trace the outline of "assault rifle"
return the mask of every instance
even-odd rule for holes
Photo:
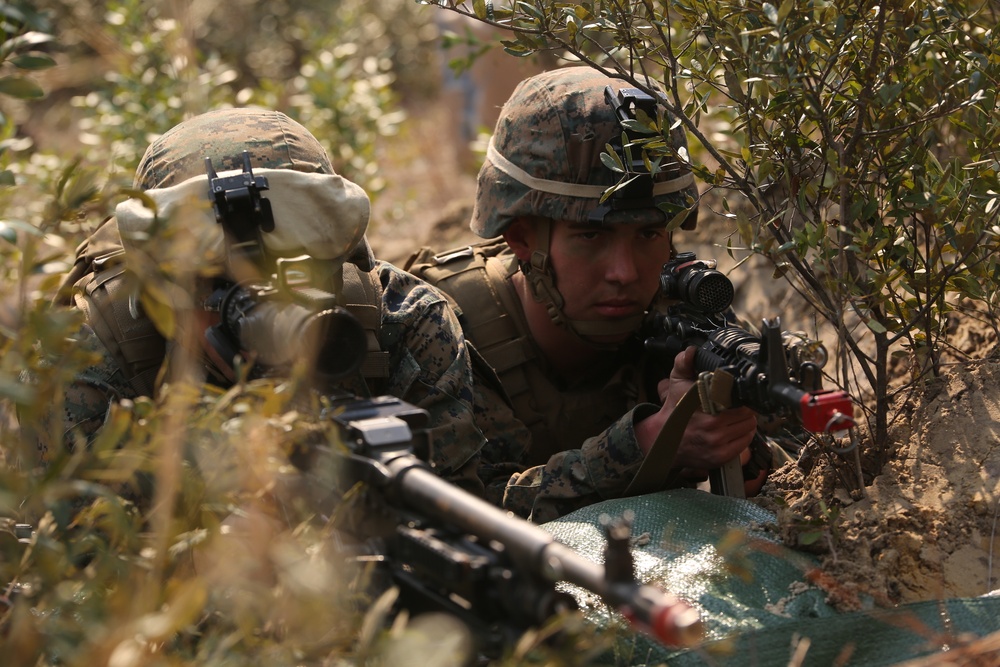
[[[427,413],[392,396],[369,399],[343,398],[328,408],[325,416],[337,425],[347,447],[347,454],[326,444],[314,449],[303,469],[325,488],[361,482],[376,493],[376,506],[389,517],[388,528],[376,536],[378,560],[400,592],[400,606],[412,614],[431,611],[444,612],[462,620],[476,637],[479,651],[488,656],[500,655],[503,647],[512,645],[526,629],[539,626],[557,614],[577,608],[573,596],[557,589],[558,582],[566,582],[595,593],[637,627],[667,646],[690,646],[701,639],[702,629],[697,610],[668,592],[635,581],[627,525],[620,521],[609,523],[605,566],[592,562],[557,541],[540,527],[504,511],[440,478],[413,452],[417,441],[424,439]],[[376,519],[366,525],[381,525]],[[370,542],[373,536],[361,535]]]
[[[822,390],[822,367],[827,359],[823,344],[800,335],[781,331],[780,318],[764,319],[761,334],[752,333],[731,322],[726,315],[734,294],[733,286],[727,277],[715,269],[715,262],[698,260],[693,252],[682,253],[662,267],[660,279],[660,297],[670,305],[648,317],[645,325],[645,348],[662,366],[660,377],[668,375],[677,354],[691,346],[696,346],[695,365],[702,409],[711,414],[725,408],[745,406],[762,415],[793,421],[810,433],[834,433],[847,430],[855,426],[852,398],[844,390]],[[724,495],[743,495],[743,478],[739,460],[734,460],[722,469],[709,473],[713,492]]]

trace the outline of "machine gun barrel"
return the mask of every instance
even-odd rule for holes
[[[496,585],[515,590],[518,578],[527,578],[530,587],[541,589],[542,595],[519,596],[516,602],[533,608],[500,611],[513,616],[519,614],[540,622],[560,609],[560,597],[545,593],[558,582],[570,583],[595,593],[638,628],[668,646],[690,646],[701,640],[703,630],[697,610],[672,594],[635,581],[627,539],[614,541],[620,551],[606,556],[606,562],[629,563],[624,567],[603,566],[587,559],[557,541],[542,528],[502,510],[439,477],[413,453],[409,425],[415,422],[413,408],[389,396],[357,402],[332,415],[349,439],[352,453],[347,459],[350,478],[366,482],[380,491],[390,507],[412,520],[408,529],[428,527],[441,530],[444,537],[467,534],[500,558],[507,572]],[[434,556],[440,558],[448,544],[437,544]],[[486,610],[486,616],[496,616],[495,610]],[[459,582],[449,581],[448,585],[455,588]],[[422,582],[409,582],[420,587]]]
[[[387,466],[396,479],[399,495],[411,506],[423,507],[435,518],[487,541],[495,541],[503,545],[517,565],[552,582],[565,581],[595,593],[639,628],[667,646],[690,646],[702,637],[698,611],[675,596],[648,585],[641,585],[633,579],[616,581],[607,578],[604,567],[581,556],[570,548],[558,542],[548,533],[536,525],[512,516],[490,504],[453,486],[425,468],[404,459],[396,459]]]

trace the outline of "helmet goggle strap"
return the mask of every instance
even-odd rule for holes
[[[565,302],[556,285],[549,258],[549,251],[551,236],[551,222],[543,217],[536,220],[536,233],[537,248],[533,251],[529,262],[521,262],[521,271],[526,277],[533,297],[536,301],[545,305],[549,316],[553,323],[568,330],[587,345],[601,349],[616,349],[618,344],[606,344],[591,340],[591,336],[617,336],[630,333],[638,329],[643,319],[643,314],[620,320],[579,320],[568,318],[563,310]]]

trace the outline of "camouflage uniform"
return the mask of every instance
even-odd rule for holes
[[[473,390],[469,349],[455,315],[446,299],[430,286],[387,263],[375,260],[365,239],[350,254],[348,259],[380,286],[378,346],[388,357],[388,376],[376,384],[379,393],[390,394],[429,411],[433,460],[440,474],[475,493],[482,494],[482,486],[476,475],[477,455],[484,438],[474,424],[472,412]],[[260,110],[236,109],[208,113],[189,120],[169,131],[149,147],[136,173],[135,188],[146,190],[168,187],[205,171],[204,157],[210,157],[218,172],[242,166],[241,150],[250,150],[253,169],[289,169],[306,172],[334,173],[324,150],[304,128],[282,114]],[[80,373],[65,395],[64,433],[92,437],[104,422],[111,403],[142,394],[117,356],[90,326],[84,326],[79,338],[80,345],[104,353],[102,361]],[[67,280],[68,285],[87,285],[94,267],[81,261]],[[338,388],[363,396],[371,387],[359,378],[343,382]],[[114,218],[101,228],[105,239],[118,237]],[[155,371],[170,354],[165,353],[153,362]],[[275,226],[288,223],[276,217]],[[77,254],[86,254],[86,243]]]
[[[641,366],[625,351],[610,357],[586,377],[570,386],[559,385],[539,362],[535,392],[550,397],[553,406],[558,406],[558,415],[530,430],[516,415],[500,394],[479,378],[476,387],[476,421],[489,440],[481,453],[480,476],[486,486],[487,498],[495,504],[539,523],[554,519],[580,508],[606,499],[620,497],[640,466],[643,458],[635,436],[634,423],[658,411],[659,405],[640,401],[637,380],[641,378]],[[582,433],[597,434],[583,438]]]
[[[457,302],[459,317],[472,344],[498,372],[502,391],[488,378],[477,378],[476,422],[487,436],[480,471],[490,501],[536,522],[544,522],[600,500],[621,496],[644,458],[635,437],[634,424],[659,410],[659,405],[643,401],[642,346],[634,338],[613,351],[572,385],[564,384],[549,367],[527,328],[511,278],[518,271],[538,275],[539,266],[520,266],[505,245],[495,240],[465,253],[460,250],[431,257],[426,250],[414,256],[406,267],[446,292]],[[629,86],[624,81],[608,78],[586,66],[546,72],[521,82],[504,107],[480,174],[471,230],[483,238],[497,237],[518,216],[585,223],[599,205],[601,193],[621,178],[602,164],[599,154],[622,130],[603,92],[608,84],[616,90]],[[647,208],[634,208],[623,222],[669,221],[680,215],[685,229],[694,226],[697,191],[687,167],[675,162],[652,177],[656,188]],[[672,145],[686,152],[686,141],[682,128],[672,129]],[[495,324],[482,321],[494,302],[498,312],[492,314]],[[502,323],[510,322],[509,332],[496,334]],[[467,277],[482,274],[482,280]]]

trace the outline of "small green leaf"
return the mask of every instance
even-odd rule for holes
[[[535,6],[527,2],[518,2],[517,5],[518,9],[528,15],[540,21],[544,19],[544,14]]]
[[[176,334],[177,328],[176,314],[165,292],[152,285],[147,285],[147,289],[143,290],[140,296],[140,301],[144,310],[159,332],[168,340],[173,339]]]
[[[883,334],[887,333],[887,329],[883,325],[876,321],[872,319],[867,319],[865,322],[866,326],[872,331],[878,334]]]
[[[44,97],[44,91],[37,83],[30,79],[17,76],[9,76],[0,78],[0,94],[3,94],[20,99],[38,99]]]
[[[821,530],[814,530],[816,531],[803,532],[798,537],[799,544],[805,546],[815,543],[823,534]]]
[[[674,231],[680,228],[690,215],[691,211],[690,209],[683,209],[671,218],[666,227],[666,232]]]
[[[24,70],[41,70],[56,66],[55,60],[49,56],[44,54],[24,54],[14,57],[10,61],[13,65]]]
[[[625,169],[624,165],[620,157],[610,144],[605,144],[605,152],[602,152],[600,157],[603,164],[614,171],[624,173]]]
[[[628,130],[643,134],[649,135],[656,134],[655,130],[651,129],[646,125],[634,119],[626,119],[621,121],[621,125]]]
[[[16,242],[18,231],[41,237],[45,235],[35,226],[23,221],[8,221],[0,221],[0,237],[4,238],[12,243]]]
[[[736,217],[737,229],[743,244],[749,246],[753,240],[753,227],[745,211],[742,208],[737,210]]]
[[[31,31],[21,35],[15,36],[0,44],[0,55],[10,54],[20,50],[26,51],[43,44],[51,43],[55,39],[53,35],[44,32],[36,31]]]
[[[774,25],[778,25],[780,21],[779,13],[776,7],[768,2],[763,2],[762,9],[767,19]]]
[[[795,7],[795,0],[785,0],[781,5],[778,14],[779,21],[783,22]]]
[[[577,37],[579,30],[577,23],[574,17],[568,16],[566,20],[566,27],[568,36],[570,41],[574,43],[576,42]]]
[[[535,51],[534,50],[519,42],[513,41],[502,40],[501,43],[504,47],[504,51],[509,54],[516,57],[524,57],[532,55]]]
[[[740,83],[738,75],[734,72],[726,68],[724,75],[725,81],[729,95],[735,100],[741,102],[745,101],[745,94]]]
[[[615,172],[624,173],[624,169],[620,165],[620,160],[615,160],[615,158],[606,153],[601,153],[600,158],[602,163],[608,168]]]
[[[896,83],[894,84],[888,84],[880,88],[877,93],[883,104],[887,105],[893,102],[898,96],[903,89],[904,85],[903,83]]]

